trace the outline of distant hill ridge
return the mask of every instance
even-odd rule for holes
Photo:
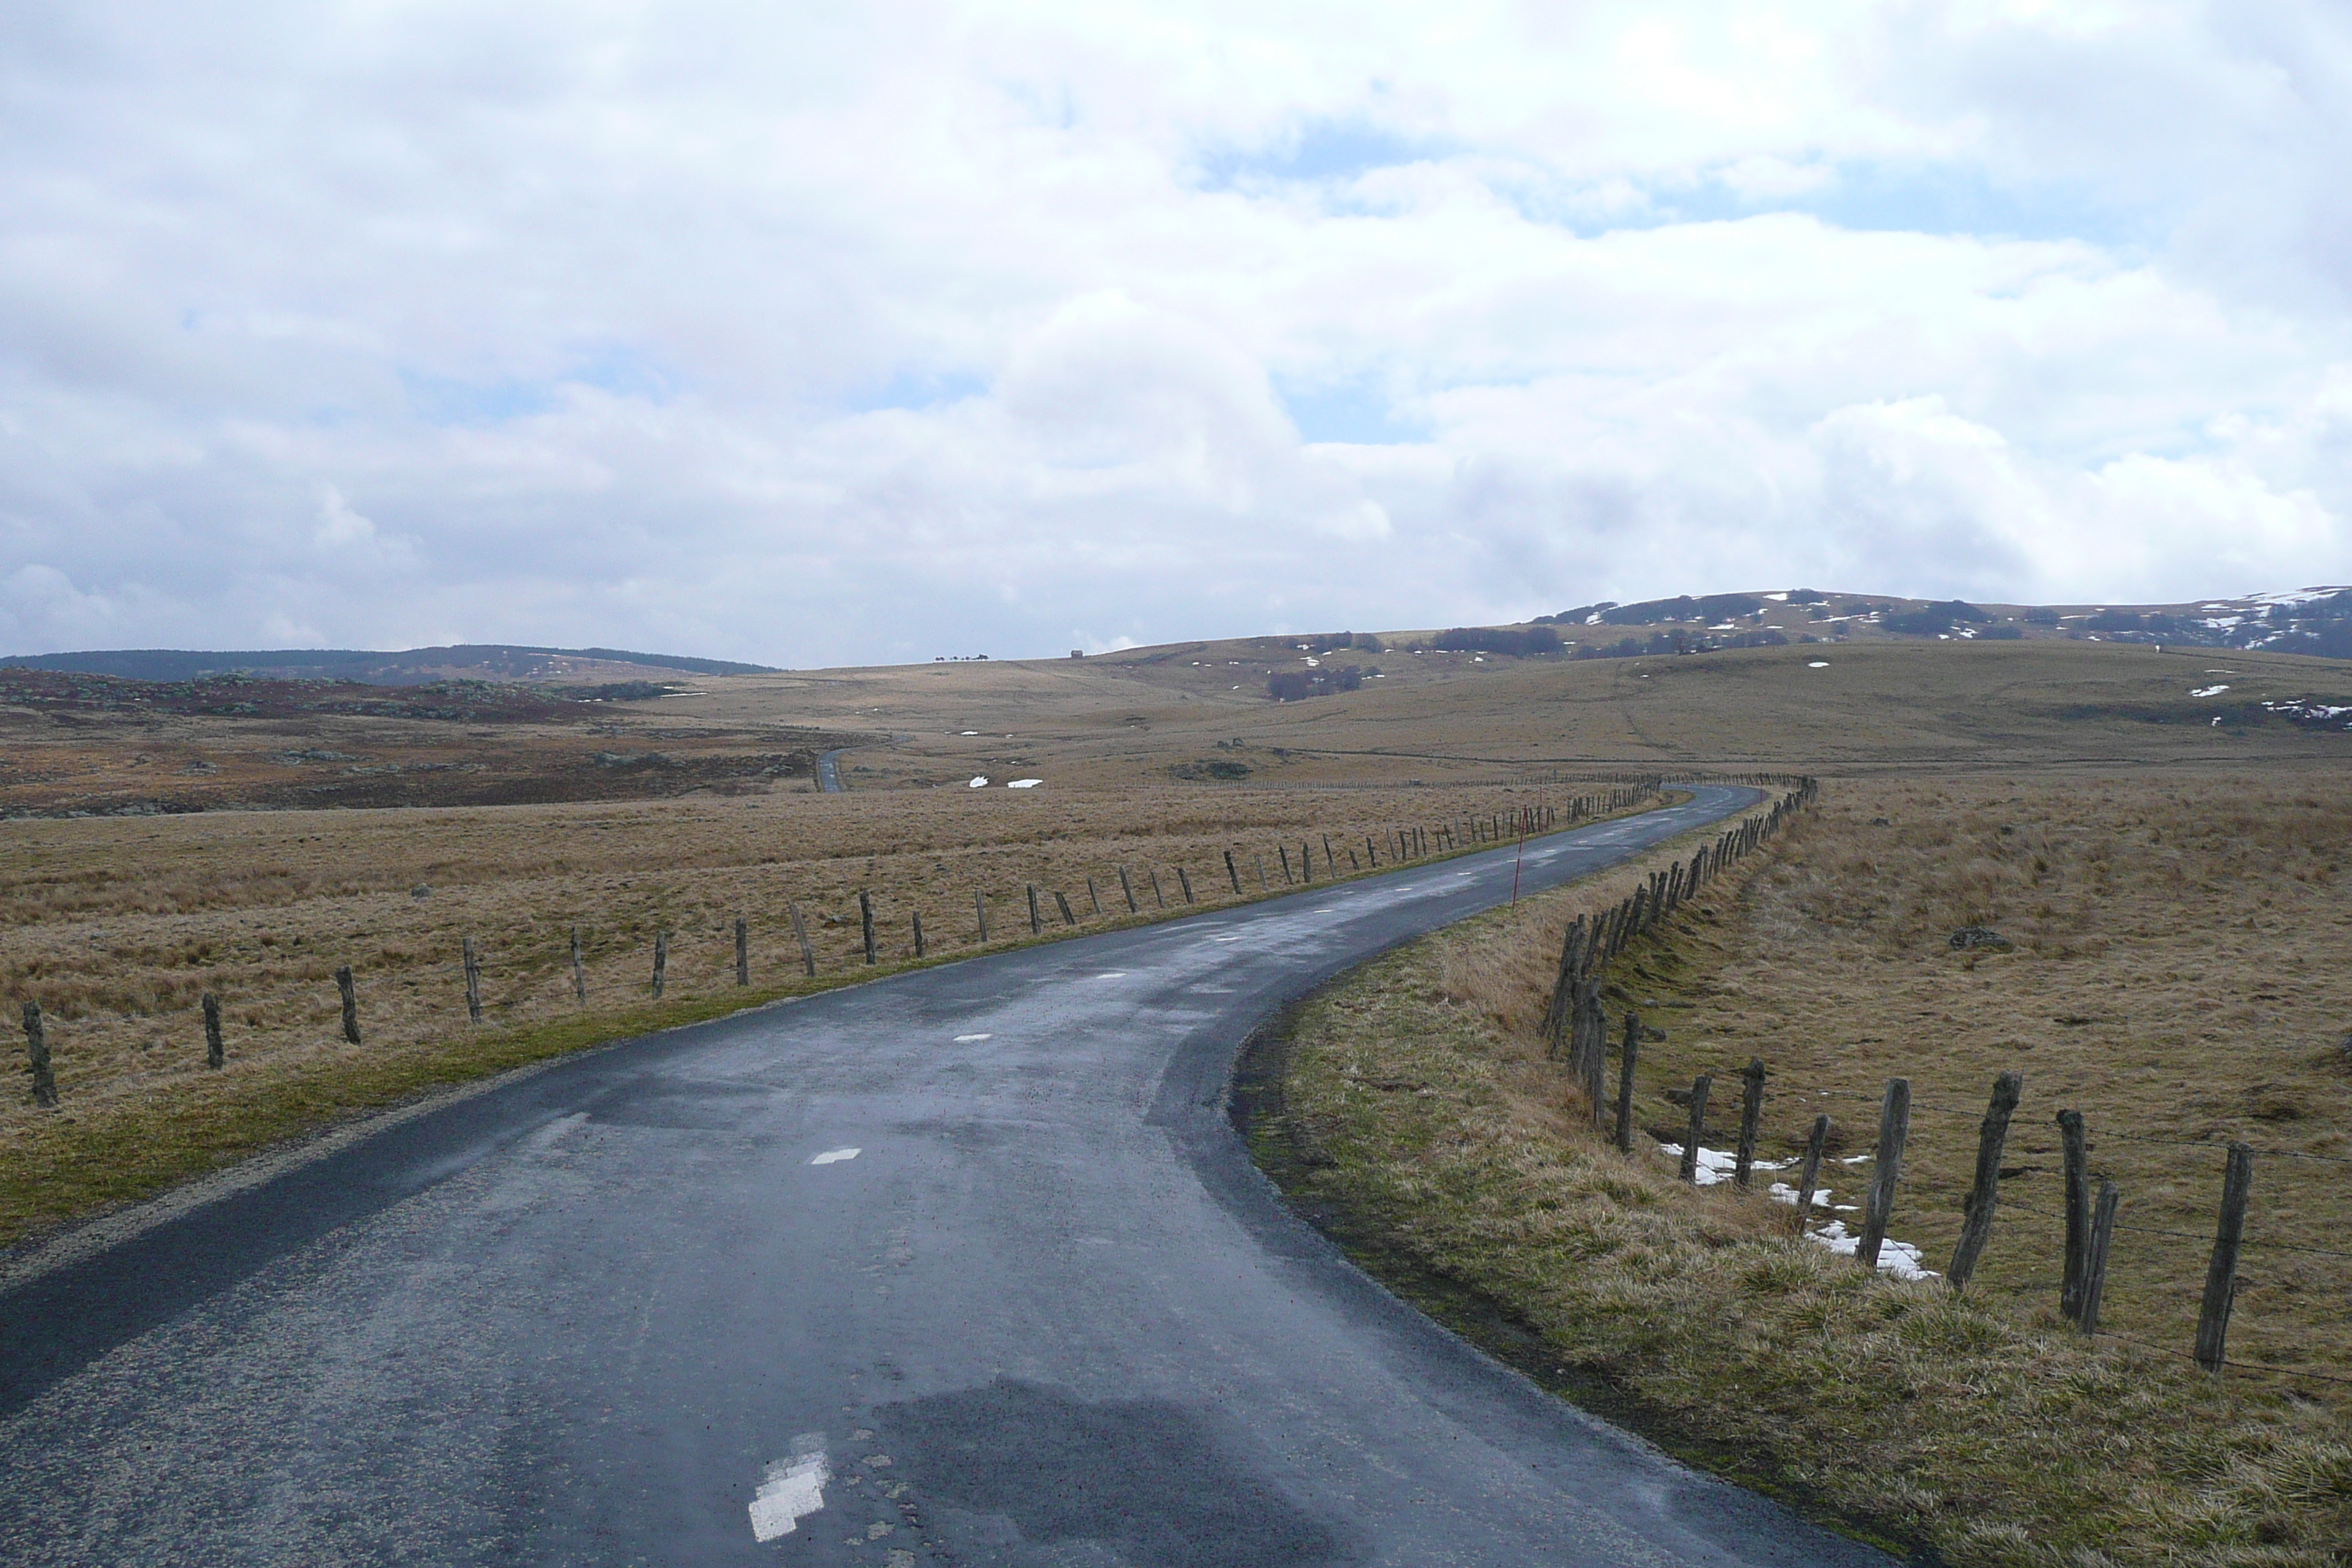
[[[335,679],[391,686],[418,685],[437,680],[469,678],[509,681],[574,681],[604,679],[615,666],[695,675],[768,674],[770,666],[599,647],[563,648],[510,645],[451,645],[404,650],[300,649],[239,651],[163,649],[102,650],[0,658],[0,666],[98,675],[148,681],[187,681],[232,672],[280,679]]]

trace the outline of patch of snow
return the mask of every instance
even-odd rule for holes
[[[1887,1237],[1882,1242],[1876,1266],[1878,1269],[1902,1279],[1929,1279],[1940,1277],[1936,1272],[1920,1268],[1920,1247]],[[1833,1220],[1820,1229],[1807,1232],[1808,1238],[1842,1256],[1852,1257],[1858,1252],[1859,1236],[1847,1233],[1843,1221]]]
[[[2217,684],[2206,688],[2192,689],[2189,694],[2193,698],[2209,698],[2220,695],[2229,690],[2230,687],[2226,684]]]
[[[1039,785],[1045,781],[1035,778],[1010,781],[1005,787],[1012,789],[1029,789]]]
[[[1808,662],[1807,668],[1829,668],[1829,661],[1822,660],[1816,660]]]
[[[968,787],[975,789],[985,787],[989,784],[990,781],[986,775],[975,775],[969,781]]]
[[[1765,599],[1778,603],[1787,603],[1790,594],[1786,591],[1775,593],[1770,593],[1761,595]]]
[[[1796,1204],[1799,1194],[1797,1189],[1785,1183],[1775,1182],[1767,1189],[1767,1196],[1792,1206]],[[1832,1189],[1822,1187],[1816,1189],[1812,1201],[1815,1205],[1828,1207]]]
[[[1702,1145],[1697,1151],[1696,1183],[1699,1185],[1711,1185],[1732,1179],[1737,1170],[1737,1157],[1734,1152],[1709,1149]],[[1783,1169],[1794,1162],[1757,1160],[1751,1162],[1751,1170],[1767,1172]],[[1675,1143],[1663,1143],[1659,1145],[1662,1152],[1679,1160],[1683,1153],[1683,1146]],[[1793,1194],[1788,1201],[1793,1202]]]

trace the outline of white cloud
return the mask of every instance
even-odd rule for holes
[[[805,7],[606,3],[575,7],[247,7],[235,21],[137,3],[47,13],[0,60],[11,221],[0,241],[0,622],[13,650],[110,642],[387,644],[457,638],[652,645],[782,662],[1065,651],[1222,631],[1487,619],[1586,600],[1792,582],[1991,597],[2134,598],[2352,577],[2352,339],[2344,323],[2352,213],[2336,170],[2352,96],[2352,26],[2322,5],[1716,5],[1286,10],[1234,5]]]

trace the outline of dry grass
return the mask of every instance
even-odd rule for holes
[[[44,1006],[63,1107],[36,1110],[21,1077],[0,1113],[0,1245],[287,1135],[311,1121],[512,1062],[513,1039],[569,1047],[682,1012],[803,988],[785,901],[802,908],[824,976],[866,975],[856,894],[871,891],[884,962],[911,958],[911,915],[921,912],[933,957],[975,950],[974,889],[986,895],[993,942],[1030,941],[1024,884],[1040,885],[1050,931],[1065,930],[1052,890],[1066,895],[1082,927],[1157,915],[1160,904],[1181,910],[1181,866],[1202,906],[1234,900],[1222,856],[1234,848],[1248,898],[1284,885],[1276,843],[1312,838],[1320,879],[1328,834],[1345,870],[1391,827],[1503,809],[1531,796],[1499,785],[1476,789],[1276,791],[1218,786],[1097,794],[990,790],[494,808],[266,813],[14,822],[0,857],[0,982],[12,1004],[29,997]],[[209,990],[224,1001],[228,1068],[205,1070],[198,999]],[[458,953],[465,935],[476,937],[484,968],[485,1025],[467,1025]],[[342,1043],[334,969],[354,967],[365,1047]],[[646,1011],[655,932],[672,932],[664,1012]],[[732,923],[740,913],[752,927],[752,988],[734,985]],[[576,925],[586,951],[589,1027],[572,996],[567,942]],[[1118,876],[1129,866],[1143,914],[1129,917]]]
[[[1694,1458],[1874,1532],[1970,1564],[2338,1564],[2352,1532],[2352,1456],[2339,1406],[2263,1378],[2206,1378],[2175,1357],[2111,1338],[2084,1342],[2048,1310],[1996,1288],[1955,1300],[1940,1283],[1875,1277],[1788,1233],[1788,1208],[1758,1197],[1681,1187],[1663,1156],[1619,1157],[1590,1132],[1582,1107],[1530,1034],[1563,921],[1612,901],[1631,879],[1583,886],[1452,929],[1360,971],[1304,1008],[1291,1029],[1282,1118],[1257,1130],[1261,1150],[1296,1196],[1342,1219],[1368,1264],[1447,1315],[1449,1292],[1465,1288],[1541,1336],[1537,1373],[1591,1392]],[[1942,853],[1936,835],[1973,851],[1956,797],[1927,787],[1883,798],[1919,821],[1917,891],[1847,904],[1835,867],[1873,815],[1906,820],[1832,784],[1827,809],[1757,876],[1719,883],[1716,922],[1688,921],[1676,961],[1695,978],[1703,940],[1752,961],[1738,976],[1713,970],[1746,1016],[1736,1039],[1697,1028],[1714,1015],[1670,1024],[1652,1089],[1692,1062],[1736,1068],[1775,1026],[1819,1044],[1823,1069],[1839,1057],[1824,1020],[1848,1018],[1911,965],[1965,990],[2000,969],[1915,947],[1943,937],[1958,888],[1930,891],[1926,867],[1946,864],[1981,894],[1978,854]],[[2103,848],[2106,885],[2102,956],[2053,923],[2042,931],[2049,956],[2004,961],[2052,984],[2116,959],[2144,922],[2114,920],[2115,892],[2138,858],[2087,839],[2068,855]],[[1905,1058],[1927,1100],[1974,1080],[1958,1043],[2000,1024],[1963,1015]],[[2130,828],[2130,802],[2050,791]],[[1994,1258],[2033,1254],[2032,1232],[2009,1222],[1994,1242]],[[1784,1093],[1773,1109],[1782,1131],[1812,1108]],[[2038,1039],[2032,1106],[2057,1047]],[[2086,1085],[2101,1082],[2095,1053],[2071,1049]],[[2028,798],[1979,799],[2013,823]],[[1802,999],[1813,1026],[1773,1023]],[[1920,1232],[1921,1209],[1906,1203],[1895,1228]],[[2330,829],[2303,817],[2315,844]],[[1479,1313],[1453,1317],[1475,1334]]]

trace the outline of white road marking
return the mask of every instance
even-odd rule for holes
[[[1126,977],[1127,972],[1107,972],[1097,974],[1096,978],[1105,980],[1110,980]]]
[[[953,1043],[978,1043],[992,1038],[992,1035],[988,1033],[963,1034],[953,1037]]]
[[[770,1464],[748,1510],[756,1542],[764,1542],[794,1531],[797,1519],[823,1509],[823,1487],[832,1478],[822,1433],[803,1434],[793,1439],[793,1457]]]
[[[1235,942],[1243,939],[1242,934],[1237,933],[1234,934],[1210,936],[1206,940],[1215,942]]]
[[[812,1165],[822,1165],[856,1159],[862,1151],[857,1147],[846,1147],[831,1150],[818,1154],[808,1163]]]

